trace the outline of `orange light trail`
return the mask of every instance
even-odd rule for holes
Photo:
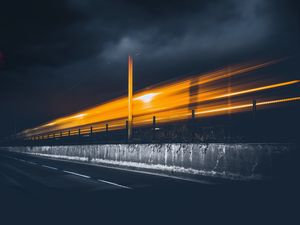
[[[206,117],[224,115],[230,113],[234,113],[243,112],[251,109],[253,99],[257,100],[257,106],[266,107],[279,103],[295,101],[299,101],[300,97],[283,98],[267,95],[263,97],[257,97],[257,93],[264,94],[269,90],[283,88],[298,84],[300,80],[292,80],[283,82],[271,77],[253,75],[251,72],[271,65],[279,61],[273,61],[256,64],[239,64],[215,71],[184,78],[180,80],[161,84],[136,92],[133,96],[133,127],[147,126],[152,124],[152,117],[155,116],[158,123],[168,123],[187,120],[191,117],[191,109],[195,110],[196,117]],[[106,131],[106,124],[108,124],[109,130],[116,130],[125,129],[126,121],[128,118],[128,99],[126,95],[102,104],[79,112],[74,114],[56,119],[37,127],[23,131],[19,134],[24,138],[30,138],[37,136],[44,139],[49,138],[72,135],[78,135],[80,128],[80,134],[84,135],[89,134],[91,125],[94,133]]]

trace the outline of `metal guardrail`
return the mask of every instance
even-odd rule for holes
[[[52,145],[85,144],[120,143],[155,143],[186,142],[237,142],[280,141],[277,134],[279,131],[274,122],[270,125],[263,125],[265,121],[271,118],[276,111],[267,111],[263,110],[257,111],[257,103],[255,99],[252,102],[252,110],[247,112],[232,115],[230,114],[218,118],[214,117],[208,118],[195,117],[195,110],[191,110],[190,119],[176,123],[164,124],[158,122],[156,116],[152,116],[152,125],[143,127],[134,127],[131,141],[127,139],[128,135],[127,130],[128,122],[124,119],[124,129],[116,130],[110,127],[109,122],[102,124],[103,128],[99,131],[99,128],[92,125],[87,125],[84,127],[77,127],[67,130],[61,130],[51,133],[31,137],[30,139],[24,140],[16,139],[2,140],[2,145]],[[292,124],[289,121],[286,125],[287,127],[282,129],[283,136],[289,137],[295,132],[287,130],[289,126],[297,126],[297,122]],[[272,118],[284,118],[279,114]],[[294,110],[287,109],[288,112],[294,112]],[[292,118],[286,117],[292,121],[296,121]],[[291,137],[291,140],[297,140],[297,138]]]
[[[107,122],[102,129],[99,129],[99,126],[88,125],[86,126],[76,127],[66,130],[60,130],[50,133],[46,133],[38,135],[33,136],[28,139],[24,139],[27,140],[36,141],[45,140],[68,138],[73,137],[71,136],[83,137],[81,136],[90,137],[98,133],[103,133],[103,132],[107,133],[111,131],[115,131],[114,129],[110,129],[109,122]],[[157,117],[154,115],[152,118],[152,124],[151,129],[153,132],[153,136],[154,138],[158,127],[157,126]],[[193,110],[192,108],[191,113],[190,121],[186,121],[189,123],[195,123],[196,119],[195,112],[194,108]],[[256,108],[256,100],[253,100],[252,105],[252,114],[253,120],[255,120]],[[125,120],[124,124],[124,128],[123,132],[126,132],[126,136],[128,136],[126,130],[128,130],[128,120]],[[190,126],[191,128],[194,126]]]

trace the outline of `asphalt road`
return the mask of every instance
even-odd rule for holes
[[[289,217],[284,216],[282,220],[286,223],[287,218],[291,218],[294,209],[293,205],[297,203],[296,189],[287,184],[231,182],[204,179],[198,182],[150,174],[73,162],[49,159],[4,151],[0,151],[0,197],[1,201],[0,222],[8,219],[11,225],[14,220],[18,225],[21,221],[32,220],[55,223],[56,220],[69,222],[73,220],[82,224],[106,221],[102,224],[186,224],[196,224],[200,221],[208,221],[212,223],[220,220],[246,218],[255,222],[257,218],[268,221],[288,213]]]
[[[72,162],[64,160],[56,160],[17,153],[5,151],[0,152],[0,182],[5,186],[9,186],[11,191],[21,192],[35,196],[50,193],[48,192],[59,193],[71,192],[78,193],[92,193],[111,190],[122,190],[150,189],[154,190],[158,189],[175,188],[185,188],[189,187],[194,188],[204,186],[217,184],[217,181],[208,180],[198,181],[189,179],[185,179],[161,175],[157,175],[150,173],[124,169],[102,166],[98,166],[77,162]]]

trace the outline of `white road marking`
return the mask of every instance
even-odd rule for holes
[[[97,181],[101,182],[115,186],[127,189],[133,189],[130,187],[126,186],[115,183],[108,181],[100,179],[97,179]],[[82,177],[89,179],[91,179],[91,177],[89,176],[77,173],[66,170],[63,170],[63,172],[74,175]],[[37,163],[16,158],[13,158],[13,159],[25,162],[30,164],[37,165]],[[43,167],[55,170],[58,170],[58,168],[53,167],[45,165],[40,165]]]
[[[213,185],[218,183],[211,181],[206,181],[192,178],[182,177],[174,175],[171,175],[153,172],[144,171],[140,171],[133,169],[117,167],[115,167],[107,165],[93,163],[89,163],[72,160],[63,159],[53,158],[41,155],[34,155],[34,157],[46,159],[54,161],[60,161],[64,162],[80,164],[85,165],[94,166],[118,170],[136,173],[154,176],[156,176],[168,178],[196,183]],[[29,155],[27,154],[31,155],[33,154],[27,153],[22,153],[20,154]]]
[[[50,157],[45,156],[41,155],[34,155],[34,157],[47,159],[49,160],[56,161],[60,161],[70,163],[74,163],[78,164],[85,165],[107,168],[115,170],[119,170],[129,172],[137,173],[142,174],[167,178],[195,183],[197,183],[211,185],[218,184],[215,182],[211,181],[201,180],[194,178],[182,177],[174,175],[165,174],[157,172],[144,171],[140,171],[135,169],[124,168],[101,164],[91,163],[82,162],[73,160],[61,159]],[[29,153],[22,153],[25,154],[31,154]]]
[[[63,172],[78,176],[90,179],[92,177],[89,176],[77,173],[65,170],[63,170]]]
[[[97,180],[97,181],[112,185],[119,187],[128,189],[132,189],[132,188],[122,185],[115,183],[100,179]],[[66,170],[64,170],[62,171],[73,175],[74,175],[90,179],[92,178],[89,176],[77,173]]]
[[[173,175],[163,174],[158,172],[142,171],[137,170],[133,169],[117,167],[110,166],[108,165],[98,164],[92,163],[94,164],[90,164],[82,162],[75,162],[76,163],[88,165],[93,165],[95,166],[107,168],[117,170],[142,174],[153,176],[163,177],[165,178],[169,178],[171,179],[185,181],[194,183],[207,184],[211,185],[216,183],[214,183],[209,181],[199,180],[191,178],[186,178]],[[64,160],[69,162],[71,161],[66,160]],[[72,161],[73,162],[75,161]]]
[[[112,185],[119,187],[129,189],[133,189],[130,187],[118,184],[104,180],[100,179],[98,179],[98,181]]]
[[[25,162],[27,162],[25,160],[13,157],[5,156],[8,158],[20,161]]]
[[[43,167],[55,170],[58,170],[58,168],[53,167],[45,165],[40,165]]]

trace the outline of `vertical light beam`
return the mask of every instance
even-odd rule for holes
[[[128,140],[131,140],[132,136],[132,117],[133,119],[132,112],[133,108],[132,104],[133,86],[133,60],[131,56],[129,56],[128,59]]]

